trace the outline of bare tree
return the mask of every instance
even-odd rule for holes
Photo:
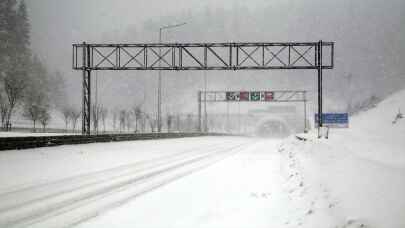
[[[153,132],[154,132],[156,126],[156,122],[158,122],[152,117],[148,114],[147,115],[146,113],[145,118],[148,122],[152,133]]]
[[[167,131],[170,132],[171,130],[173,119],[174,118],[173,115],[168,114],[166,118],[167,127]]]
[[[8,108],[5,121],[6,123],[6,128],[8,131],[11,125],[11,118],[13,113],[16,106],[22,99],[24,95],[24,90],[26,87],[26,74],[23,72],[16,71],[15,74],[9,74],[3,79],[4,81],[4,89],[6,93],[8,100]]]
[[[115,109],[113,112],[113,130],[116,131],[117,123],[118,115],[119,115],[117,111]]]
[[[135,120],[135,132],[138,132],[138,122],[141,120],[142,116],[142,111],[140,106],[134,106],[132,112],[133,116],[134,114]]]
[[[50,119],[51,121],[51,115],[50,117],[49,110],[46,108],[44,108],[43,110],[42,108],[39,119],[43,128],[43,132],[45,132],[46,127],[49,123]]]
[[[26,104],[25,103],[24,108],[23,116],[27,118],[33,122],[33,132],[36,132],[36,122],[40,119],[41,115],[41,114],[43,110],[40,105],[34,104]]]
[[[100,112],[100,107],[101,106],[93,104],[95,105],[92,105],[91,112],[92,117],[91,119],[93,123],[93,129],[97,134],[98,132],[98,127]]]
[[[126,124],[126,119],[127,113],[126,115],[126,110],[121,110],[119,113],[119,131],[122,132],[120,131],[125,130]]]
[[[61,112],[63,116],[65,124],[65,130],[67,133],[68,129],[69,121],[70,121],[72,114],[72,108],[67,106],[66,106],[62,108]]]
[[[193,115],[191,114],[187,114],[186,121],[186,128],[188,131],[192,131],[193,129]]]
[[[108,113],[108,109],[103,107],[102,107],[100,112],[100,116],[103,126],[103,132],[106,132],[106,121]]]
[[[0,111],[1,123],[1,127],[4,128],[5,128],[6,118],[8,110],[8,103],[5,98],[3,93],[0,90]]]
[[[125,115],[125,119],[127,120],[125,120],[127,131],[130,131],[132,126],[131,115],[130,111],[126,111]]]
[[[178,132],[182,131],[180,129],[180,123],[181,125],[180,120],[181,122],[180,118],[180,114],[176,114],[176,128]]]
[[[143,113],[141,117],[141,131],[144,132],[145,132],[146,128],[146,117],[144,113]]]
[[[72,122],[72,130],[75,131],[76,129],[77,122],[81,115],[81,111],[77,109],[73,108],[72,107],[70,115]]]

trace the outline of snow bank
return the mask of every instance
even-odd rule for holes
[[[308,183],[312,193],[320,192],[317,197],[321,197],[328,202],[329,213],[333,216],[340,227],[375,227],[396,228],[405,227],[404,213],[405,209],[405,198],[402,194],[405,190],[405,119],[400,119],[393,125],[393,121],[399,109],[405,110],[405,91],[401,91],[380,103],[376,108],[369,110],[351,118],[349,129],[331,129],[329,139],[316,139],[314,131],[307,141],[298,141],[292,137],[280,148],[286,155],[294,158],[299,165],[295,169],[295,173],[302,176],[302,181]]]

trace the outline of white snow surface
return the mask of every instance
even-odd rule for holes
[[[401,119],[395,124],[391,123],[399,109],[405,110],[405,90],[383,101],[375,108],[351,118],[350,129],[331,129],[329,139],[317,139],[314,132],[305,135],[308,141],[299,141],[293,135],[287,139],[261,139],[237,137],[206,137],[92,144],[0,152],[0,227],[101,227],[184,228],[195,227],[208,228],[269,227],[340,228],[369,227],[400,228],[405,227],[405,139],[405,119]]]
[[[320,189],[323,196],[329,203],[333,217],[338,218],[342,221],[346,220],[346,225],[350,227],[371,227],[398,228],[405,227],[405,198],[403,194],[405,190],[405,119],[399,119],[396,124],[392,123],[399,109],[405,111],[405,91],[400,91],[383,101],[374,108],[351,118],[350,129],[331,129],[329,139],[316,139],[314,131],[309,137],[309,142],[298,142],[292,139],[284,143],[282,147],[285,152],[296,158],[300,166],[295,168],[305,180]]]
[[[126,205],[80,225],[79,227],[230,227],[302,227],[315,228],[336,227],[340,228],[369,227],[400,228],[405,227],[405,162],[405,119],[400,119],[395,125],[392,122],[399,109],[405,110],[405,91],[401,91],[385,100],[376,107],[351,118],[350,129],[331,129],[329,139],[316,139],[316,131],[306,135],[308,141],[298,141],[294,136],[282,141],[268,140],[260,140],[242,152],[193,175],[182,179],[135,200]]]

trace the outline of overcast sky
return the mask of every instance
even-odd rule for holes
[[[332,87],[327,93],[329,99],[339,98],[340,88],[333,88],[337,81],[341,83],[347,75],[351,74],[358,99],[375,94],[383,94],[404,85],[404,65],[401,59],[405,58],[404,48],[405,36],[405,1],[399,0],[280,0],[181,0],[174,1],[155,0],[27,0],[32,27],[32,49],[54,70],[60,70],[65,74],[73,99],[80,102],[80,72],[71,71],[71,44],[79,42],[156,42],[158,38],[158,30],[161,25],[187,21],[188,25],[175,32],[165,34],[167,41],[230,41],[234,40],[247,41],[316,41],[320,39],[328,41],[336,41],[336,69],[325,74],[326,88]],[[260,72],[238,72],[238,78],[227,72],[210,72],[210,85],[214,88],[241,88],[241,84],[256,87],[288,86],[292,88],[314,90],[315,84],[312,72],[290,72],[279,77],[280,72]],[[121,73],[121,75],[138,74],[137,78],[114,80],[112,74],[102,72],[107,95],[133,96],[145,88],[156,88],[155,79],[147,76],[154,74],[149,72]],[[237,28],[229,28],[229,22],[224,29],[219,26],[222,19],[217,17],[209,21],[203,18],[205,9],[226,14],[235,14],[236,9],[238,17],[231,20],[239,22]],[[183,80],[181,74],[172,75],[173,80],[165,84],[176,91],[177,78]],[[193,80],[200,85],[189,84],[189,89],[193,95],[200,86],[201,76]],[[144,29],[147,22],[153,23],[150,29]],[[274,75],[270,84],[269,75]],[[192,75],[201,75],[201,73],[192,73]],[[147,94],[153,101],[152,94]],[[290,75],[295,75],[290,81]],[[297,75],[304,76],[297,79]]]

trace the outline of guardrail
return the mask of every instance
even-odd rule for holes
[[[112,134],[92,135],[88,136],[84,135],[77,135],[55,136],[44,136],[22,137],[10,137],[0,138],[0,150],[28,149],[31,148],[46,147],[63,145],[84,144],[90,143],[111,142],[141,140],[163,139],[170,138],[198,137],[201,136],[224,136],[228,134],[208,133],[142,133],[140,134]]]

